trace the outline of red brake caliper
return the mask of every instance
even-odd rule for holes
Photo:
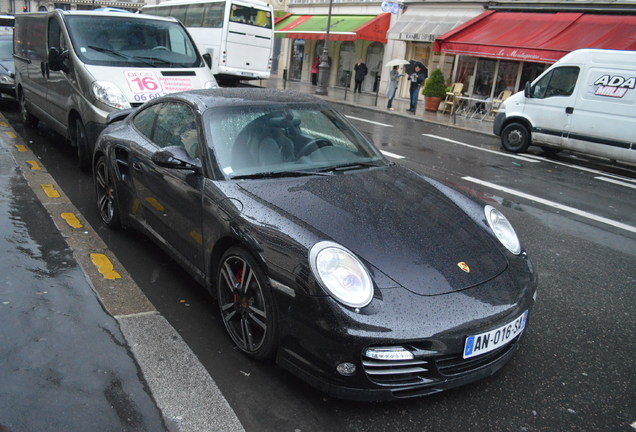
[[[237,281],[239,285],[242,283],[243,271],[242,267],[239,272],[236,276]],[[235,291],[233,294],[233,299],[235,304],[236,303],[238,299],[238,295]]]

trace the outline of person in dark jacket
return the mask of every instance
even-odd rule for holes
[[[409,89],[410,93],[410,108],[406,111],[410,112],[415,113],[418,101],[419,91],[420,87],[422,83],[426,78],[426,74],[422,70],[419,65],[416,65],[414,72],[409,77],[410,85]]]
[[[354,93],[356,92],[361,93],[361,89],[362,83],[365,77],[368,72],[368,68],[361,57],[358,62],[354,67],[355,74],[354,77],[355,80]]]

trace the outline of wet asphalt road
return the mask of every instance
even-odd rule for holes
[[[347,431],[521,431],[629,431],[636,418],[636,385],[635,344],[636,316],[633,295],[636,285],[636,233],[624,227],[636,227],[636,174],[629,169],[611,171],[627,177],[614,184],[596,177],[618,179],[589,170],[607,171],[601,162],[589,162],[564,155],[551,161],[514,158],[439,139],[445,138],[499,152],[495,138],[348,107],[341,108],[349,115],[382,123],[386,126],[353,120],[383,150],[405,158],[394,160],[440,180],[450,183],[495,204],[510,218],[538,268],[540,280],[538,302],[529,319],[529,330],[519,352],[501,372],[486,380],[434,396],[386,404],[353,403],[327,398],[273,365],[254,362],[236,352],[222,329],[214,301],[184,272],[149,241],[135,232],[113,232],[101,226],[95,208],[91,176],[77,171],[74,151],[57,135],[41,125],[37,130],[23,130],[14,105],[4,105],[0,108],[66,193],[126,268],[150,300],[184,338],[207,369],[248,431],[323,431],[328,429]],[[575,160],[577,167],[564,166]],[[590,219],[591,214],[605,219]]]

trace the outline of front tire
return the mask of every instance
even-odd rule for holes
[[[511,152],[517,153],[526,151],[531,142],[530,133],[527,127],[520,123],[511,123],[503,129],[501,137],[501,144],[504,149]]]
[[[217,274],[217,298],[221,317],[228,333],[235,344],[243,353],[255,359],[262,360],[272,357],[277,350],[277,324],[271,289],[264,274],[259,265],[249,252],[241,247],[232,247],[221,258]]]
[[[98,212],[103,223],[111,228],[121,228],[119,205],[115,189],[113,176],[106,157],[102,155],[96,164],[94,178],[96,187],[97,203]]]
[[[39,119],[29,112],[26,103],[25,96],[22,90],[19,95],[19,103],[21,118],[23,123],[25,127],[32,128],[36,128],[39,122]]]
[[[78,164],[80,169],[86,171],[90,168],[90,164],[91,158],[90,150],[87,133],[82,121],[78,118],[75,122],[75,130],[74,143],[77,148],[78,160]]]

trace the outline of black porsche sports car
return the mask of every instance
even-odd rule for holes
[[[134,110],[112,114],[112,124],[102,133],[96,146],[93,163],[98,208],[104,224],[136,228],[149,235],[217,298],[222,320],[232,340],[242,352],[257,359],[275,358],[278,364],[328,394],[345,399],[386,400],[430,394],[491,375],[511,357],[525,331],[537,288],[536,272],[510,224],[502,213],[438,182],[389,161],[333,107],[319,98],[295,93],[255,89],[216,89],[179,93],[155,99]]]

